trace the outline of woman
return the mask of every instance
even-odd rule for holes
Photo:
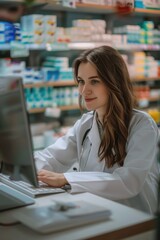
[[[75,79],[78,84],[80,108],[82,109],[84,102],[85,108],[89,111],[81,117],[64,137],[58,139],[55,143],[44,150],[36,153],[35,155],[38,171],[38,176],[39,180],[56,187],[61,187],[69,183],[71,189],[71,193],[84,192],[89,192],[127,205],[138,209],[152,213],[156,212],[157,202],[157,185],[159,174],[159,167],[157,161],[157,148],[159,137],[159,133],[157,125],[149,115],[143,112],[134,109],[134,100],[132,92],[132,87],[126,65],[120,54],[114,49],[108,46],[103,46],[83,52],[74,62],[74,71]],[[66,172],[75,162],[79,162],[79,169],[75,172]]]

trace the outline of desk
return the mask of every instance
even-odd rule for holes
[[[36,206],[44,206],[51,203],[54,200],[64,200],[69,201],[80,200],[84,200],[88,202],[97,203],[104,206],[112,211],[112,214],[109,220],[105,221],[78,227],[72,228],[65,230],[42,235],[20,224],[14,226],[4,227],[0,226],[0,240],[11,240],[15,239],[20,240],[76,240],[81,239],[104,240],[117,240],[126,238],[132,236],[136,235],[136,240],[139,239],[136,234],[140,234],[154,229],[155,225],[155,220],[153,216],[136,210],[125,206],[115,202],[101,198],[92,194],[86,193],[72,195],[68,193],[60,193],[62,194],[57,194],[43,197],[36,199]],[[5,222],[12,221],[12,215],[16,214],[16,209],[0,213],[0,222]],[[26,208],[31,208],[35,205],[31,205]],[[142,240],[149,238],[139,238]]]

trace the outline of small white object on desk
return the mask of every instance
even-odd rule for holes
[[[36,207],[21,209],[22,210],[16,212],[15,219],[19,221],[23,224],[41,233],[47,233],[56,231],[73,227],[91,223],[102,221],[109,219],[110,215],[111,215],[111,211],[102,206],[101,206],[83,201],[65,202],[61,202],[55,201],[57,202],[53,202],[53,205],[44,206],[40,207],[34,206]]]

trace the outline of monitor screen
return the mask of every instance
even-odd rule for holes
[[[0,152],[1,172],[10,176],[11,179],[16,180],[22,180],[28,182],[37,187],[38,184],[35,165],[33,155],[33,151],[31,137],[26,108],[26,105],[24,96],[22,80],[15,78],[1,77],[0,80]]]

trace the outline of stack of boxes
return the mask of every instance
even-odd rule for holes
[[[10,43],[10,42],[15,40],[19,40],[19,28],[15,23],[15,25],[12,23],[8,22],[0,21],[0,44],[6,43]]]
[[[154,28],[154,24],[153,21],[144,21],[142,24],[138,25],[124,25],[119,27],[115,27],[113,30],[114,35],[111,37],[113,38],[113,43],[121,44],[159,44],[160,42],[160,30]],[[116,39],[119,39],[118,43],[115,41],[114,40],[118,40]]]
[[[68,80],[73,80],[73,75],[72,68],[69,68],[69,61],[68,57],[57,57],[47,56],[44,61],[42,67],[42,73],[44,77],[45,81],[55,81],[59,80],[63,81]]]
[[[49,43],[51,44],[55,42],[55,38],[56,28],[57,19],[55,15],[48,15],[35,14],[31,15],[24,16],[21,18],[22,36],[22,40],[24,43],[31,44],[44,44]]]
[[[53,44],[55,41],[56,31],[57,21],[57,17],[54,15],[46,15],[42,16],[44,17],[44,31],[45,43]]]
[[[73,27],[69,28],[66,28],[67,35],[69,35],[71,39],[72,42],[91,42],[89,41],[96,42],[102,42],[105,37],[104,37],[106,30],[106,21],[98,19],[89,20],[85,19],[79,19],[72,21],[72,23]]]
[[[145,21],[142,23],[142,27],[140,33],[140,43],[150,44],[154,44],[154,34],[153,29],[154,31],[154,25],[153,21]]]
[[[155,57],[151,56],[147,56],[145,52],[135,52],[133,55],[133,61],[132,65],[134,66],[134,71],[131,72],[135,75],[133,75],[130,77],[144,78],[146,77],[153,78],[158,76],[158,61],[153,58]]]

